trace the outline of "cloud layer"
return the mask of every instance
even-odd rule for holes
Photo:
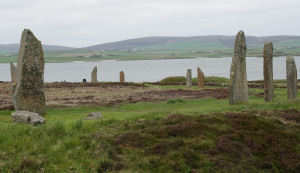
[[[299,11],[300,1],[296,0],[221,0],[50,0],[2,0],[0,3],[0,14],[2,20],[0,30],[0,43],[12,43],[19,42],[21,31],[25,28],[30,28],[44,44],[53,44],[80,47],[101,43],[145,36],[182,36],[222,34],[223,35],[233,35],[239,30],[244,30],[247,35],[300,35]]]

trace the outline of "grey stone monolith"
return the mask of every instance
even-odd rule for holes
[[[121,71],[120,74],[120,83],[124,83],[125,81],[125,76],[124,71]]]
[[[17,78],[16,73],[17,70],[15,65],[13,64],[15,63],[10,62],[10,68],[11,78],[11,82],[15,83],[16,81],[16,76]]]
[[[204,88],[205,78],[203,71],[198,67],[197,70],[198,86],[200,88]]]
[[[92,71],[91,74],[91,82],[93,83],[97,83],[98,82],[97,75],[97,66],[95,66]]]
[[[246,54],[247,50],[246,41],[245,35],[243,31],[240,31],[237,35],[236,37],[234,49],[234,55],[232,59],[232,62],[230,70],[230,74],[229,95],[229,103],[232,104],[247,103],[248,101],[248,85],[246,67]]]
[[[41,115],[45,114],[45,96],[43,88],[44,86],[44,57],[43,50],[41,42],[37,39],[31,31],[27,29],[25,29],[22,34],[19,52],[18,62],[17,67],[17,79],[16,86],[14,91],[13,100],[14,106],[17,111],[28,111],[38,113]]]
[[[264,75],[264,100],[267,102],[269,102],[273,100],[274,93],[273,82],[273,45],[270,41],[269,43],[265,43],[264,46],[263,59],[264,57],[264,71],[263,69]]]
[[[192,85],[192,70],[190,69],[188,69],[186,75],[186,85],[187,87],[191,87]]]
[[[286,59],[286,63],[287,81],[288,99],[291,100],[295,100],[297,97],[297,70],[294,58],[295,57],[289,56]]]

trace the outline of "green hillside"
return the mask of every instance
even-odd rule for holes
[[[157,59],[170,59],[204,57],[232,57],[235,36],[199,36],[197,37],[150,37],[133,39],[96,45],[88,47],[75,49],[60,47],[52,47],[46,46],[45,51],[46,61],[50,62],[88,61],[96,61],[109,59],[122,60],[134,60]],[[262,57],[263,48],[264,42],[273,42],[275,48],[274,53],[275,56],[288,56],[286,55],[300,56],[300,36],[280,36],[260,37],[248,36],[247,41],[248,51],[247,55],[250,57]],[[10,46],[6,49],[0,46],[0,63],[3,63],[11,61],[15,61],[17,54],[16,44],[14,47]]]

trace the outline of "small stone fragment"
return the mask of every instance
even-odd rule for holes
[[[100,112],[91,112],[93,113],[89,113],[87,117],[86,116],[85,120],[94,120],[102,118],[102,113]]]
[[[12,117],[14,122],[23,123],[25,123],[35,125],[43,124],[45,123],[45,119],[42,117],[37,113],[26,111],[17,111],[13,113],[12,112]]]

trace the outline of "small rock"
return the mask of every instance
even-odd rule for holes
[[[86,116],[85,120],[94,120],[102,118],[102,116],[101,112],[91,112],[93,113],[89,113],[87,117]]]
[[[42,117],[37,113],[26,111],[17,111],[13,113],[12,112],[12,117],[15,122],[24,123],[26,123],[34,125],[43,124],[45,123],[45,119]]]

